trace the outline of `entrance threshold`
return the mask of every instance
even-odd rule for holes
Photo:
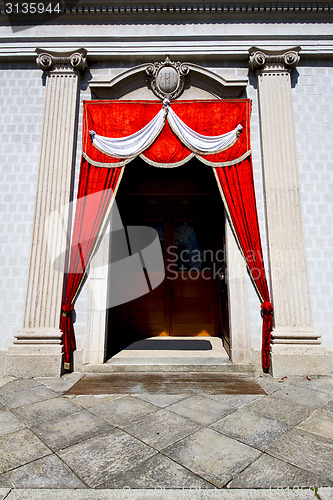
[[[253,371],[252,367],[248,365],[237,365],[231,362],[222,344],[222,340],[217,337],[203,337],[152,337],[134,342],[125,349],[116,354],[105,363],[97,365],[84,365],[84,371],[92,373],[133,372],[235,372],[248,373]]]
[[[196,358],[200,359],[205,358],[215,358],[228,363],[229,358],[222,344],[222,340],[217,337],[206,337],[202,336],[196,337],[173,337],[163,336],[161,337],[152,337],[142,340],[137,341],[115,355],[108,362],[117,359],[124,359],[143,358],[147,361],[152,358],[167,359],[171,361],[175,358]]]

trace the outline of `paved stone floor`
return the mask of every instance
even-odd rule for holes
[[[279,380],[263,375],[255,379],[268,394],[152,394],[144,393],[132,394],[76,395],[66,393],[83,375],[74,372],[59,379],[0,379],[0,498],[21,499],[119,499],[227,499],[333,498],[333,378]]]

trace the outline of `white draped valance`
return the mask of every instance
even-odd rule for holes
[[[171,108],[169,102],[166,98],[163,103],[163,107],[158,113],[147,125],[137,132],[129,136],[118,138],[105,137],[97,134],[92,130],[89,131],[92,143],[100,152],[116,158],[133,158],[149,148],[156,139],[163,129],[166,117],[172,130],[183,144],[194,153],[205,155],[215,154],[225,150],[232,146],[237,140],[242,129],[242,127],[239,123],[236,128],[229,132],[218,136],[207,136],[200,134],[189,127],[183,122]]]
[[[236,141],[242,128],[240,124],[232,131],[222,135],[216,136],[206,136],[196,132],[185,124],[169,106],[167,118],[170,127],[184,145],[196,153],[206,155],[219,153],[231,147]]]
[[[159,112],[147,125],[137,132],[129,136],[118,138],[111,138],[98,135],[93,131],[89,131],[90,136],[93,144],[98,150],[105,154],[118,158],[130,158],[138,155],[148,148],[155,140],[163,128],[165,121],[165,117],[167,113],[167,108],[163,107]]]

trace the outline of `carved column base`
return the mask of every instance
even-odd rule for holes
[[[272,345],[283,344],[299,344],[303,345],[316,344],[318,345],[321,344],[321,338],[319,334],[312,328],[297,327],[279,327],[272,330]]]
[[[62,373],[62,360],[63,356],[61,343],[62,333],[59,329],[47,328],[27,329],[22,330],[16,335],[13,346],[9,347],[5,365],[5,374],[9,376],[22,377],[59,377]]]
[[[324,347],[310,343],[300,345],[299,340],[297,340],[297,344],[288,343],[282,344],[273,344],[271,352],[270,372],[272,376],[277,378],[281,377],[304,376],[331,376],[329,355],[328,354]]]

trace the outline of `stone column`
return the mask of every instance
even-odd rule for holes
[[[13,347],[8,349],[6,374],[21,376],[59,376],[61,372],[62,358],[61,332],[59,328],[61,301],[62,303],[64,269],[55,268],[51,255],[58,256],[66,252],[69,215],[69,208],[62,208],[71,200],[78,106],[80,72],[86,67],[86,49],[80,49],[74,52],[66,52],[58,53],[37,49],[37,64],[45,72],[46,82],[46,90],[37,187],[35,214],[23,328],[16,336]],[[49,214],[61,209],[64,225],[62,230],[57,223],[50,231],[52,238],[46,235],[45,226]]]
[[[249,50],[250,56],[250,68],[257,74],[258,86],[262,155],[270,274],[271,280],[271,294],[274,307],[274,323],[271,358],[271,368],[273,376],[296,375],[318,375],[328,373],[328,361],[324,350],[320,345],[320,335],[314,331],[312,324],[305,252],[304,245],[294,126],[290,73],[300,60],[300,46],[285,50],[269,51],[253,47]]]

